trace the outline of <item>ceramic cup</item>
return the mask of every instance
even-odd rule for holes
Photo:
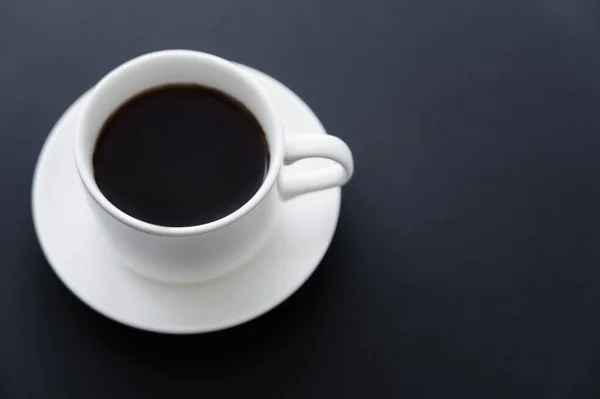
[[[201,52],[181,50],[169,50],[147,54],[131,60],[111,71],[93,88],[85,105],[74,139],[74,156],[79,176],[85,189],[91,209],[99,223],[102,234],[122,263],[147,277],[173,283],[190,283],[208,280],[225,274],[248,260],[266,240],[281,203],[301,194],[343,185],[349,180],[353,172],[353,159],[350,149],[341,139],[327,135],[301,135],[287,136],[269,99],[248,73],[236,65],[221,58]],[[204,85],[221,91],[237,99],[253,113],[265,132],[270,154],[270,162],[268,172],[261,187],[247,203],[227,216],[209,223],[187,227],[168,227],[151,224],[130,216],[113,205],[100,191],[95,181],[93,170],[93,152],[98,135],[107,118],[122,104],[137,94],[154,87],[173,83],[188,83]],[[319,169],[287,168],[288,164],[310,157],[328,158],[336,162]]]

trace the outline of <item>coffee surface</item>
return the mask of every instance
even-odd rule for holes
[[[133,217],[152,224],[175,227],[192,226],[217,220],[233,212],[245,204],[260,188],[268,171],[269,157],[267,142],[261,126],[252,114],[238,101],[221,92],[198,85],[169,85],[143,92],[120,106],[105,123],[97,140],[93,160],[95,179],[100,190],[113,205]]]

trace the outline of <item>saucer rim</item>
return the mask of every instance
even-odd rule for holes
[[[56,260],[52,258],[44,240],[41,239],[42,235],[39,224],[36,208],[36,194],[42,162],[58,138],[57,130],[69,113],[82,102],[87,100],[92,89],[88,89],[67,107],[51,129],[39,153],[33,175],[31,194],[32,217],[35,231],[40,246],[48,264],[59,279],[75,297],[102,316],[126,326],[149,332],[165,334],[184,335],[207,333],[231,328],[243,324],[260,317],[283,303],[296,293],[314,273],[326,255],[337,230],[341,205],[341,187],[330,189],[338,192],[335,198],[335,215],[332,215],[332,229],[322,252],[307,269],[305,276],[297,281],[294,285],[287,289],[286,293],[263,307],[258,307],[256,311],[232,317],[228,320],[198,325],[199,324],[187,326],[183,325],[163,324],[151,325],[125,319],[114,313],[110,314],[93,303],[80,293],[78,288],[68,282],[60,268],[55,266]],[[237,64],[249,72],[263,75],[283,87],[289,95],[293,96],[296,103],[304,108],[314,116],[315,120],[320,126],[323,134],[327,134],[321,122],[311,109],[298,95],[285,85],[271,76],[247,66],[241,64]],[[210,284],[216,280],[184,285],[199,287]],[[139,281],[148,281],[146,277],[139,275]],[[154,281],[152,283],[174,285],[171,283],[167,283]],[[124,270],[124,273],[133,273],[132,271]],[[269,245],[269,238],[264,245]],[[306,196],[311,196],[309,192]]]

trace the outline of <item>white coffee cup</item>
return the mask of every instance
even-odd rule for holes
[[[74,140],[75,162],[93,213],[99,222],[103,235],[123,264],[148,277],[168,282],[185,283],[203,281],[223,275],[242,264],[257,251],[267,238],[281,202],[301,194],[343,185],[349,180],[353,172],[353,159],[350,149],[341,139],[328,135],[295,135],[288,138],[268,97],[244,70],[234,64],[215,56],[199,52],[183,50],[167,50],[144,55],[131,60],[113,70],[94,87],[85,105]],[[122,104],[137,94],[154,87],[174,83],[188,83],[204,85],[221,91],[237,99],[253,113],[266,134],[270,156],[269,169],[262,186],[247,203],[232,213],[218,220],[205,224],[187,227],[168,227],[151,224],[130,216],[113,205],[98,188],[93,174],[93,156],[96,140],[105,121]],[[287,170],[286,165],[310,157],[327,158],[338,162],[321,169],[301,170]]]

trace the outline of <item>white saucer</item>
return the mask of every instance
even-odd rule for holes
[[[227,328],[250,320],[268,311],[286,299],[302,285],[318,266],[332,239],[337,223],[342,191],[338,188],[301,196],[284,203],[277,225],[270,239],[253,259],[233,272],[219,279],[196,285],[175,285],[149,280],[118,264],[101,238],[94,220],[87,207],[81,184],[77,177],[72,152],[72,136],[86,97],[85,93],[63,115],[52,130],[41,152],[34,176],[32,198],[34,224],[42,248],[52,268],[67,287],[87,305],[106,316],[129,326],[162,333],[198,333]],[[266,90],[281,116],[287,134],[326,134],[320,122],[304,102],[286,87],[272,78],[252,69],[245,67]],[[310,159],[299,162],[292,167],[321,167],[323,160]]]

